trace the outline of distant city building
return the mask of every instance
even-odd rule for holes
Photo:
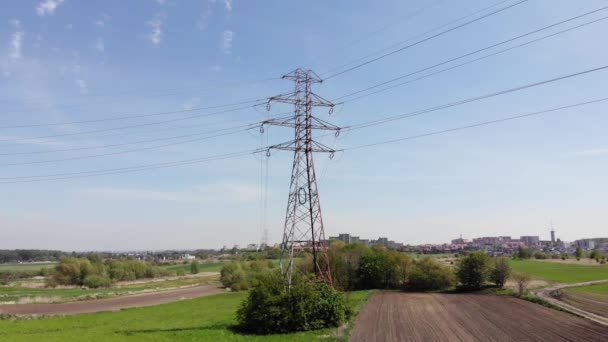
[[[334,237],[329,237],[329,241],[341,241],[347,244],[352,243],[359,243],[363,244],[367,246],[380,245],[386,248],[391,249],[399,249],[404,247],[403,243],[397,243],[385,237],[381,237],[376,240],[362,239],[360,237],[351,235],[346,233],[342,233]]]
[[[530,247],[531,246],[536,246],[540,244],[540,240],[539,236],[521,236],[520,240],[526,245]]]
[[[551,232],[551,242],[554,246],[556,242],[555,234],[555,231],[552,227]]]
[[[459,238],[451,240],[451,244],[455,245],[459,245],[466,244],[468,242],[467,240],[462,238],[462,237]]]
[[[182,257],[183,260],[195,260],[196,257],[192,255],[188,254],[184,254]]]
[[[258,244],[248,244],[245,249],[245,250],[250,251],[256,251],[258,246],[256,245]]]
[[[580,248],[591,250],[591,249],[595,249],[595,241],[592,239],[580,239],[582,240],[578,240],[574,241],[574,245],[577,247],[582,247]]]

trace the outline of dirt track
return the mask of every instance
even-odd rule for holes
[[[188,288],[124,296],[106,299],[58,304],[22,304],[0,305],[0,314],[33,315],[66,315],[97,312],[104,311],[117,311],[124,308],[141,307],[166,303],[183,299],[187,299],[222,293],[224,290],[218,287],[212,286],[199,286]]]
[[[560,290],[570,287],[575,287],[606,283],[608,280],[599,280],[597,281],[593,281],[571,284],[559,284],[552,287],[544,288],[532,292],[537,296],[555,305],[593,321],[608,327],[608,305],[604,302],[591,299],[582,294],[567,294]]]
[[[467,294],[414,294],[390,292],[381,292],[372,296],[358,318],[351,336],[350,342],[369,341],[608,341],[608,327],[538,305],[511,297]]]

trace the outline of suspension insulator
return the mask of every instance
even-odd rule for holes
[[[302,187],[300,187],[298,191],[298,200],[301,205],[305,204],[307,202],[306,189]]]

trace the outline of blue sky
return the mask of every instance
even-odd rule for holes
[[[430,36],[420,34],[500,1],[305,1],[103,1],[5,1],[0,12],[0,127],[60,123],[208,107],[272,96],[292,89],[288,81],[272,80],[298,67],[311,68],[324,77],[340,66],[417,36],[411,42]],[[606,235],[608,184],[605,179],[608,156],[606,102],[523,119],[341,153],[331,160],[324,155],[316,156],[326,235],[348,232],[367,238],[383,236],[406,243],[442,243],[459,236],[538,235],[548,239],[551,219],[562,240]],[[280,241],[290,175],[291,153],[276,151],[268,162],[268,209],[261,210],[260,156],[251,156],[137,172],[41,182],[0,184],[0,248],[117,249],[208,248],[259,242],[266,217],[271,242]],[[72,160],[56,161],[159,145],[191,138],[91,149],[86,148],[187,135],[258,122],[268,116],[263,106],[192,119],[186,117],[214,111],[205,110],[100,122],[0,129],[0,176],[4,179],[136,166],[243,151],[290,139],[289,129],[272,127],[262,137],[257,130],[148,150]],[[331,118],[321,110],[315,114],[338,125],[345,126],[414,111],[606,65],[608,19],[581,28],[337,107]],[[324,82],[314,90],[329,100],[606,5],[606,1],[530,0],[507,10]],[[466,125],[606,97],[608,71],[600,71],[570,79],[343,134],[338,139],[321,137],[322,142],[340,149]],[[608,9],[487,52],[491,52],[608,15]],[[140,124],[147,126],[94,133],[85,132]],[[156,123],[171,118],[185,118],[172,123]],[[272,114],[290,109],[276,105]],[[494,8],[518,2],[509,0]],[[54,149],[84,149],[58,152]]]

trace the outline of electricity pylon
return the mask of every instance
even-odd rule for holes
[[[283,119],[275,119],[264,121],[262,125],[273,125],[294,128],[295,134],[294,140],[268,147],[272,149],[294,151],[294,155],[283,237],[281,246],[282,250],[280,264],[281,271],[287,281],[288,286],[291,286],[294,263],[294,253],[303,250],[312,252],[314,272],[321,281],[332,283],[329,261],[326,251],[328,246],[325,236],[313,156],[315,152],[329,153],[333,158],[334,150],[314,140],[312,135],[314,130],[322,130],[335,131],[336,136],[340,133],[340,128],[314,116],[312,112],[314,107],[328,107],[330,115],[335,105],[312,92],[312,84],[321,83],[322,79],[311,70],[297,69],[281,78],[295,82],[295,88],[294,92],[269,98],[268,110],[271,102],[294,104],[294,115]],[[284,258],[287,253],[288,257],[286,266]]]

